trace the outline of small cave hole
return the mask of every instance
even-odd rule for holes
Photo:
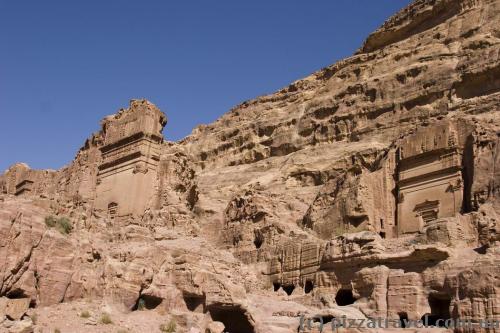
[[[205,304],[206,298],[205,296],[191,295],[184,295],[183,298],[186,305],[189,311],[196,312],[205,312]]]
[[[356,300],[353,295],[352,290],[348,289],[340,289],[337,293],[336,297],[335,298],[337,305],[342,306],[350,305],[354,303]]]
[[[29,298],[31,297],[27,295],[24,290],[20,289],[14,289],[6,294],[7,298],[12,299],[20,299]],[[29,307],[32,308],[36,307],[36,300],[31,299],[30,302]]]
[[[232,239],[233,246],[237,247],[239,244],[243,239],[241,235],[233,235],[233,241]]]
[[[304,292],[307,294],[309,294],[314,288],[313,282],[309,280],[307,280],[304,287]]]
[[[28,296],[26,295],[24,290],[19,289],[15,289],[7,293],[7,297],[10,299],[17,299],[28,298]]]
[[[287,293],[286,294],[290,296],[293,292],[295,288],[295,286],[293,285],[285,285],[287,286],[283,286],[283,290]]]
[[[487,244],[485,245],[483,245],[479,247],[473,249],[476,253],[481,254],[486,254],[489,247]]]
[[[384,239],[386,238],[386,233],[384,232],[379,232],[380,237]]]
[[[102,259],[100,253],[96,251],[92,251],[92,258],[97,261],[100,261]]]
[[[152,310],[156,308],[162,303],[163,299],[159,297],[148,295],[141,295],[137,301],[133,309],[132,308],[133,311],[140,310]]]
[[[367,216],[352,216],[348,217],[349,224],[357,228],[358,227],[364,222],[368,219]]]
[[[219,321],[223,323],[225,327],[225,332],[238,333],[255,333],[254,327],[251,323],[245,310],[238,306],[211,306],[208,310],[213,321]]]
[[[114,202],[112,202],[108,204],[108,216],[110,219],[114,219],[116,217],[118,210],[118,204]]]
[[[406,328],[407,327],[408,319],[408,314],[405,312],[402,312],[398,313],[400,323],[400,327],[402,328]]]
[[[273,282],[273,288],[276,293],[281,287],[281,284],[277,282]]]
[[[317,316],[313,318],[313,322],[318,323],[318,322],[322,322],[323,325],[330,323],[335,317],[331,315],[324,315],[322,316]],[[321,317],[321,321],[320,319]]]
[[[252,221],[255,223],[259,222],[265,218],[267,214],[266,212],[258,212],[252,217]]]
[[[254,244],[257,249],[260,249],[264,242],[264,237],[261,232],[257,232],[255,233]]]

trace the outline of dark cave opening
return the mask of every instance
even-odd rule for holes
[[[406,328],[407,327],[408,319],[408,314],[405,312],[399,312],[398,314],[400,323],[400,327],[402,328]]]
[[[277,282],[273,282],[273,289],[276,293],[281,287],[281,284]]]
[[[185,294],[183,297],[185,304],[189,311],[196,312],[205,312],[205,302],[206,298],[205,296],[191,295]]]
[[[295,288],[295,286],[293,285],[285,285],[287,286],[283,286],[283,290],[287,293],[286,294],[290,296],[293,292]]]
[[[156,308],[161,304],[163,300],[162,298],[150,295],[141,295],[138,299],[132,310],[134,311],[139,310],[152,310]]]
[[[323,324],[324,325],[331,322],[335,317],[331,315],[325,315],[321,316],[317,316],[313,318],[313,322],[317,323],[318,322],[322,322]]]
[[[353,304],[356,300],[353,295],[352,290],[348,289],[340,289],[337,293],[335,299],[336,303],[340,306],[344,306]]]
[[[444,327],[446,320],[451,318],[450,307],[451,303],[451,299],[448,295],[438,294],[430,294],[428,298],[429,305],[431,309],[431,314],[425,314],[422,318],[423,321],[427,321],[428,325],[435,326]]]
[[[25,294],[24,290],[20,289],[15,289],[7,293],[7,297],[11,299],[16,299],[27,298],[29,297]]]
[[[466,140],[462,157],[462,163],[463,167],[462,174],[463,188],[463,192],[462,213],[470,212],[477,209],[476,203],[473,203],[472,192],[472,187],[474,176],[474,139],[472,135],[469,135]]]
[[[27,295],[24,290],[20,289],[15,289],[13,290],[12,290],[6,294],[7,298],[12,299],[20,299],[29,298],[31,297]],[[30,302],[29,306],[30,308],[34,308],[36,305],[36,300],[31,299]]]
[[[304,287],[304,292],[307,294],[311,292],[314,289],[314,285],[312,281],[308,280],[307,280]]]
[[[212,319],[212,320],[221,322],[224,324],[225,328],[224,332],[237,333],[255,333],[255,330],[248,317],[246,311],[239,306],[211,306],[208,310]]]
[[[239,245],[240,241],[242,241],[242,236],[240,235],[233,235],[233,239],[232,242],[234,247],[235,245],[235,247]]]
[[[361,224],[367,220],[368,220],[368,217],[363,215],[364,216],[353,216],[347,217],[349,224],[355,227],[356,228],[360,226]]]
[[[489,247],[489,245],[485,244],[487,245],[483,245],[479,247],[473,249],[476,253],[481,254],[486,254]]]
[[[142,297],[145,303],[145,308],[149,310],[155,309],[157,307],[162,303],[163,299],[159,297],[148,295],[143,295]]]
[[[255,232],[254,243],[255,246],[258,250],[261,247],[264,242],[264,236],[259,232]]]

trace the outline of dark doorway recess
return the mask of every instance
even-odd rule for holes
[[[277,291],[281,288],[281,284],[277,282],[273,282],[273,288],[275,292]]]
[[[304,287],[304,292],[307,294],[311,292],[314,288],[313,282],[309,280],[307,280]]]
[[[293,285],[285,285],[287,286],[283,286],[283,290],[288,294],[286,295],[291,295],[293,292],[295,288],[295,286]]]
[[[162,303],[163,299],[159,297],[148,295],[141,295],[138,299],[133,309],[132,308],[133,311],[140,310],[152,310],[156,308]]]
[[[408,319],[408,314],[405,312],[399,312],[398,314],[400,323],[400,327],[402,328],[406,328],[407,327]]]
[[[335,317],[331,315],[323,315],[325,316],[321,316],[322,321],[323,325],[330,323]],[[321,322],[320,317],[317,316],[313,318],[313,322],[318,323],[316,322]]]
[[[431,309],[431,314],[425,314],[421,319],[426,321],[429,325],[436,326],[444,327],[446,320],[451,318],[450,307],[451,302],[451,298],[447,295],[443,294],[430,294],[428,298],[429,305]],[[438,322],[439,319],[443,319],[441,320]]]
[[[264,242],[264,236],[259,232],[260,233],[255,233],[254,242],[255,247],[258,249],[261,247]]]
[[[26,298],[28,297],[25,292],[24,290],[18,289],[14,289],[7,293],[7,297],[10,299],[17,299]]]
[[[336,297],[335,298],[337,305],[342,306],[350,305],[354,303],[356,300],[353,295],[352,290],[348,289],[340,289],[337,293]]]
[[[20,289],[15,289],[10,291],[6,294],[7,298],[12,299],[18,299],[29,298],[31,297],[27,295],[24,290]],[[34,308],[36,305],[36,300],[32,299],[30,301],[29,307]]]
[[[463,195],[462,212],[465,213],[473,211],[478,209],[477,202],[474,202],[472,194],[472,187],[474,176],[474,137],[470,134],[466,139],[466,140],[462,156],[462,165],[464,166],[462,170],[463,190]]]
[[[486,254],[489,247],[488,245],[482,245],[482,246],[475,248],[474,251],[479,254]]]
[[[213,321],[219,321],[223,323],[225,327],[225,332],[244,333],[255,333],[255,330],[248,317],[246,311],[239,306],[210,306],[208,310]]]
[[[205,296],[184,294],[183,297],[185,304],[189,311],[196,312],[204,312],[205,310]]]

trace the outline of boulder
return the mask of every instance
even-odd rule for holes
[[[18,299],[7,299],[5,303],[5,314],[9,319],[14,320],[20,320],[26,313],[29,308],[30,303],[30,299],[28,298],[22,298]]]
[[[33,323],[31,319],[30,318],[26,318],[21,321],[15,321],[13,325],[8,329],[8,333],[33,333],[34,331]]]
[[[225,328],[224,324],[222,322],[214,321],[215,322],[211,322],[207,327],[205,331],[205,333],[223,333]]]

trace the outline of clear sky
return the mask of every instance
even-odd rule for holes
[[[126,107],[131,98],[147,98],[167,114],[169,121],[163,132],[168,140],[178,140],[189,134],[194,126],[213,121],[235,105],[252,98],[275,91],[292,82],[353,53],[367,36],[393,14],[408,4],[410,0],[213,0],[145,1],[103,0],[0,0],[0,172],[15,162],[26,162],[33,168],[59,168],[71,161],[88,136],[99,129],[99,121],[106,115],[114,113],[121,107]]]

